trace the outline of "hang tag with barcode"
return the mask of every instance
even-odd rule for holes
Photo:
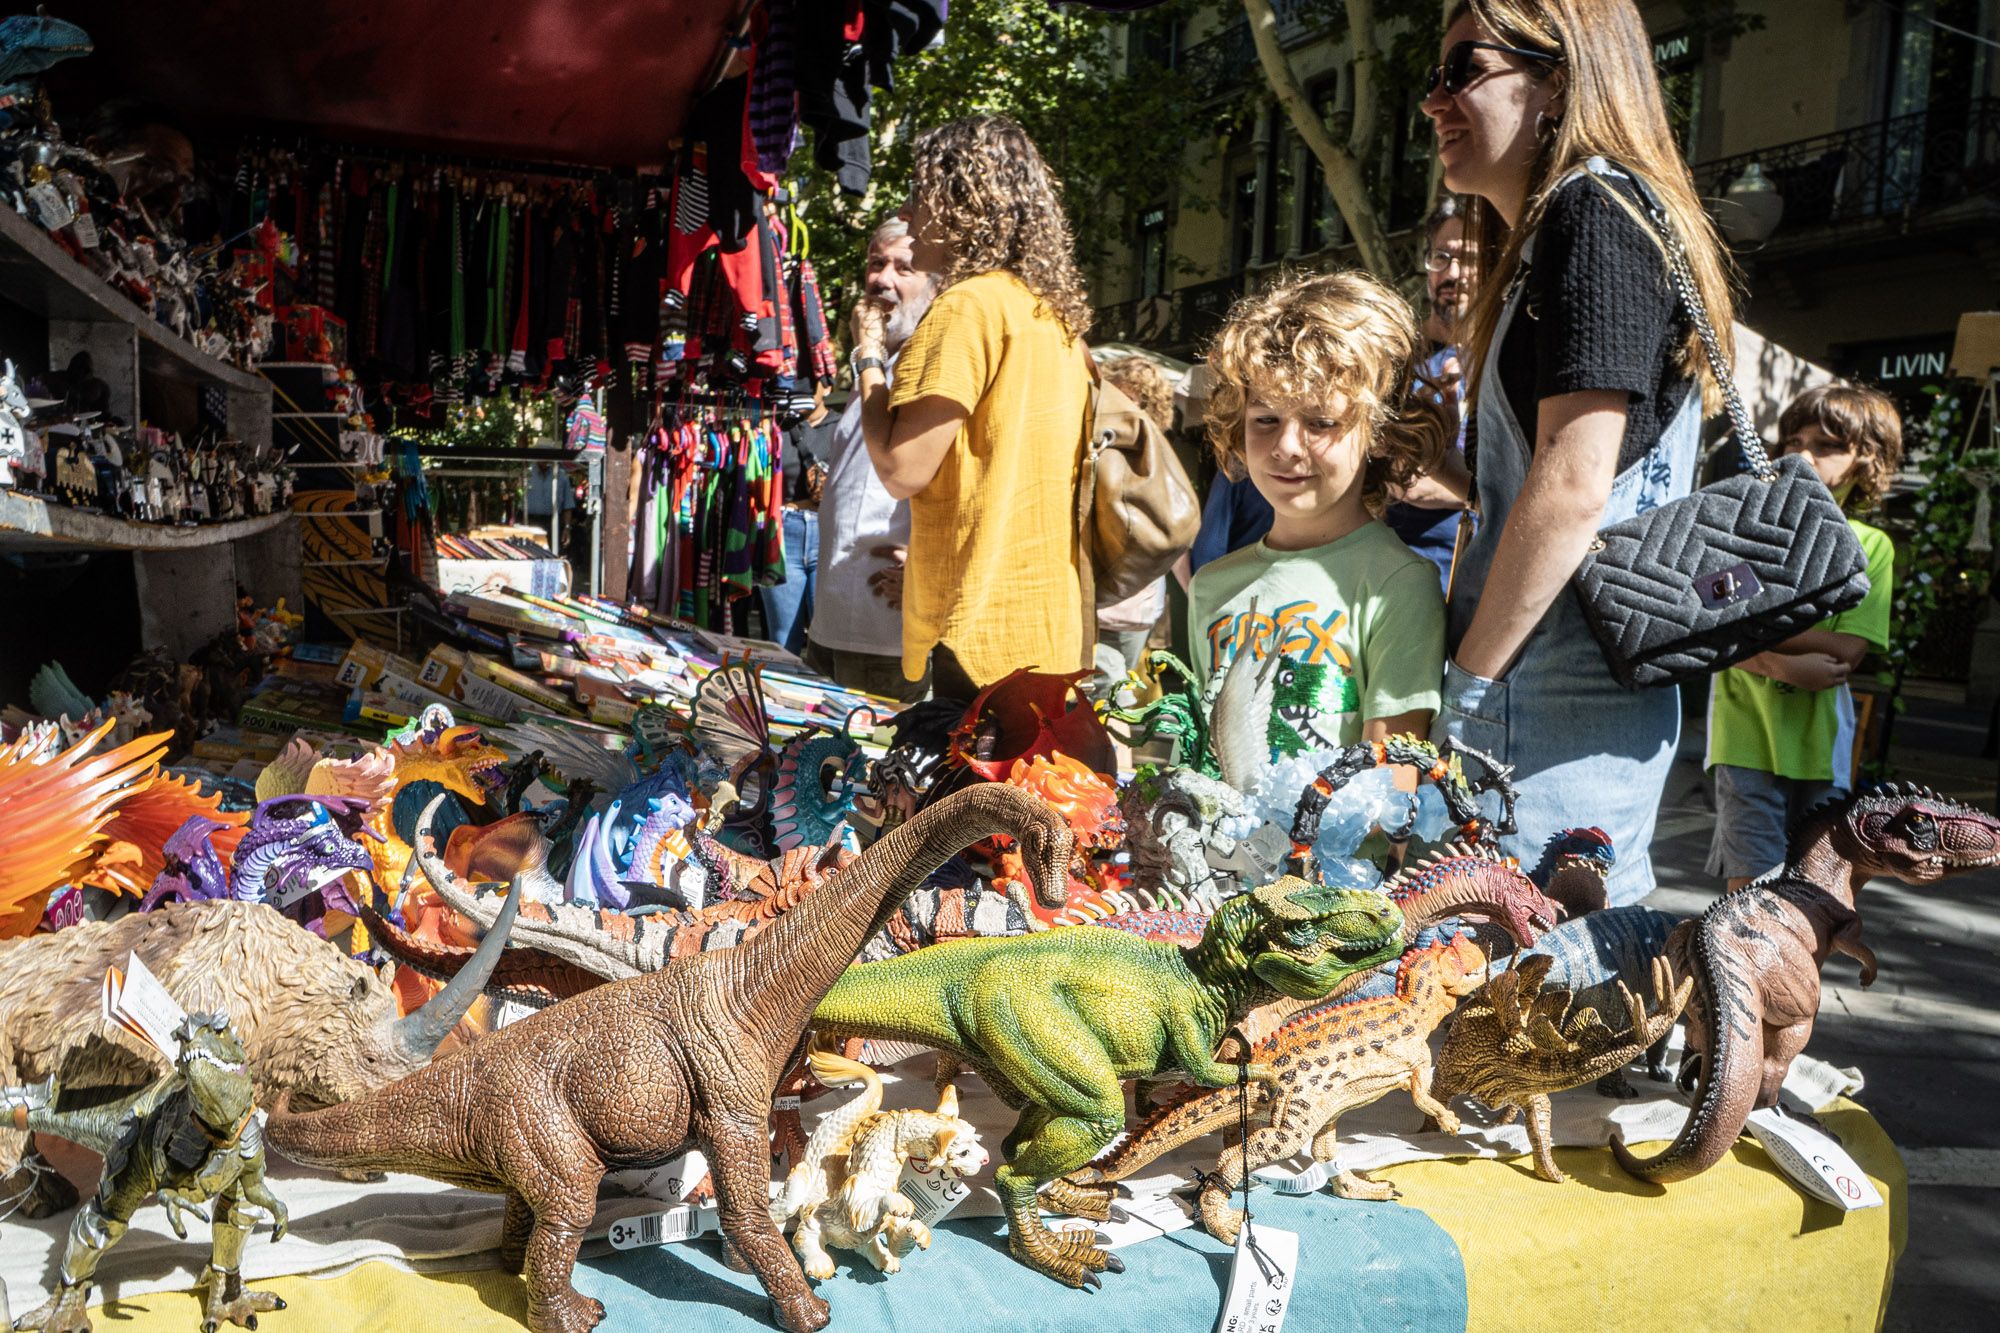
[[[1775,1108],[1763,1108],[1749,1113],[1748,1128],[1777,1166],[1807,1193],[1846,1212],[1883,1206],[1883,1198],[1864,1170],[1836,1140],[1811,1124],[1784,1116]]]
[[[1230,1280],[1216,1333],[1280,1333],[1292,1293],[1297,1267],[1299,1237],[1296,1233],[1246,1222],[1240,1231],[1231,1268]]]
[[[615,1220],[607,1230],[607,1236],[614,1249],[627,1250],[685,1241],[719,1229],[719,1214],[714,1205],[682,1205],[668,1210]]]
[[[928,1227],[944,1219],[971,1194],[971,1188],[962,1177],[947,1171],[937,1162],[912,1156],[904,1165],[898,1184],[898,1191],[915,1206],[914,1219]]]
[[[70,224],[71,232],[80,248],[91,249],[98,248],[100,244],[100,236],[93,218],[88,213],[78,213]]]
[[[1315,1161],[1302,1171],[1291,1172],[1281,1167],[1264,1167],[1253,1172],[1254,1177],[1269,1185],[1276,1193],[1289,1196],[1301,1196],[1314,1193],[1323,1188],[1339,1169],[1337,1159],[1331,1163]]]

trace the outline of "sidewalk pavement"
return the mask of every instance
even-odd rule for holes
[[[1855,962],[1840,956],[1826,963],[1821,1010],[1808,1049],[1819,1060],[1860,1068],[1867,1082],[1859,1097],[1902,1151],[1910,1178],[1909,1245],[1897,1269],[1886,1333],[1942,1333],[2000,1328],[2000,1044],[2000,869],[1951,878],[1925,890],[1882,879],[1869,884],[1858,904],[1881,968],[1874,987],[1862,991]],[[1958,703],[1957,689],[1917,682],[1895,730],[1891,774],[1992,811],[2000,768],[1985,749],[1987,726]],[[1690,718],[1664,801],[1653,853],[1661,885],[1648,901],[1666,911],[1701,911],[1720,889],[1703,869],[1714,822],[1713,797],[1701,771],[1702,718]]]

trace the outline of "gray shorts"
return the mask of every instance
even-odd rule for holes
[[[1713,766],[1717,819],[1706,868],[1709,875],[1722,878],[1759,877],[1783,864],[1787,856],[1787,831],[1810,809],[1843,791],[1832,782],[1786,778],[1759,770],[1720,764]]]

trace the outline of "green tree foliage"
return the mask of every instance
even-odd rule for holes
[[[813,167],[810,143],[792,159],[816,268],[825,283],[846,293],[859,275],[868,235],[903,204],[911,174],[911,142],[920,131],[974,113],[1009,115],[1027,129],[1062,183],[1082,265],[1090,268],[1128,228],[1133,202],[1175,190],[1190,170],[1189,145],[1214,140],[1212,119],[1206,127],[1185,78],[1131,44],[1124,20],[1084,8],[1051,9],[1043,0],[954,0],[941,44],[896,64],[893,89],[877,91],[873,104],[874,177],[867,195],[859,201],[840,194],[830,174]],[[1184,16],[1197,8],[1192,0],[1172,0],[1154,14]]]

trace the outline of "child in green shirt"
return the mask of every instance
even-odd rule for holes
[[[1714,771],[1718,817],[1708,863],[1708,873],[1725,877],[1732,892],[1783,863],[1788,826],[1814,804],[1851,788],[1856,716],[1847,680],[1870,648],[1887,649],[1893,585],[1893,546],[1886,533],[1849,517],[1866,557],[1870,591],[1859,605],[1713,678],[1710,697],[1707,764]],[[1880,501],[1900,463],[1903,441],[1894,403],[1878,391],[1838,381],[1809,390],[1787,406],[1778,423],[1782,451],[1805,454],[1822,480],[1850,512],[1865,512]]]
[[[1267,733],[1272,760],[1407,732],[1426,736],[1439,701],[1445,638],[1444,606],[1435,566],[1406,547],[1380,519],[1391,483],[1402,487],[1438,464],[1456,429],[1443,409],[1412,387],[1425,350],[1414,316],[1400,296],[1362,273],[1299,278],[1239,303],[1215,339],[1207,360],[1215,381],[1206,409],[1210,442],[1231,477],[1246,474],[1275,512],[1265,539],[1201,567],[1189,587],[1191,652],[1205,686],[1240,652],[1281,656]]]

